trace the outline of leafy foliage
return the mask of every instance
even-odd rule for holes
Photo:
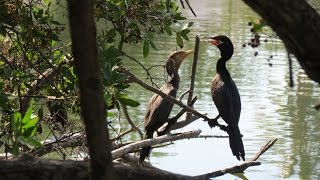
[[[33,106],[31,103],[28,109],[23,118],[22,117],[20,112],[14,112],[12,116],[11,127],[12,136],[10,138],[12,141],[12,149],[10,152],[15,155],[19,155],[19,144],[24,145],[25,145],[29,148],[39,148],[43,146],[39,141],[33,138],[33,136],[35,136],[37,128],[37,124],[39,119],[36,115],[33,114]],[[7,142],[8,145],[11,142]]]
[[[65,1],[32,0],[28,1],[16,0],[1,0],[0,5],[0,115],[0,147],[4,144],[6,150],[16,155],[20,152],[41,147],[36,137],[41,135],[42,126],[53,133],[59,129],[53,127],[53,119],[66,118],[61,112],[75,113],[79,115],[78,84],[78,79],[73,66],[73,58],[70,53],[70,43],[64,36],[66,24],[56,18],[55,11],[64,6]],[[126,81],[126,76],[116,71],[126,53],[122,48],[124,43],[140,46],[142,50],[141,54],[145,57],[153,50],[158,50],[153,38],[163,34],[176,37],[178,46],[182,48],[185,40],[189,40],[188,34],[193,23],[184,23],[185,18],[181,13],[175,1],[169,0],[150,1],[142,0],[125,1],[121,0],[95,0],[94,11],[98,26],[98,37],[97,37],[99,57],[101,65],[101,71],[103,75],[104,93],[107,109],[119,110],[121,105],[136,107],[140,103],[131,98],[127,91],[130,86]],[[48,106],[52,102],[56,102],[55,111]],[[72,132],[73,128],[63,127],[62,131],[66,129]]]

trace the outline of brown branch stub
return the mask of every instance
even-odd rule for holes
[[[274,145],[274,144],[277,140],[277,138],[273,138],[275,139],[270,140],[266,143],[267,144],[263,146],[260,150],[254,157],[251,161],[255,161],[265,152]]]
[[[261,164],[260,162],[252,161],[248,162],[246,162],[239,165],[233,166],[234,167],[227,168],[220,170],[209,173],[203,175],[197,176],[194,177],[197,179],[207,179],[215,177],[222,176],[228,173],[235,173],[244,171],[242,170],[247,168],[253,166],[257,166]]]

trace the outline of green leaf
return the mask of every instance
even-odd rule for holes
[[[0,93],[0,108],[3,110],[7,110],[8,109],[8,105],[7,102],[8,104],[8,99],[7,95],[1,92]]]
[[[153,41],[150,40],[149,42],[150,42],[151,47],[157,51],[158,51],[158,50]]]
[[[149,52],[149,41],[147,40],[145,40],[143,46],[143,57],[146,58],[148,56]]]
[[[118,98],[118,99],[122,104],[127,105],[132,107],[136,107],[140,105],[140,103],[134,100],[127,98]]]
[[[22,126],[22,128],[28,129],[28,128],[32,127],[36,127],[36,123],[37,124],[39,119],[37,118],[39,117],[34,117],[27,122],[27,123]]]
[[[30,103],[29,107],[22,120],[22,124],[26,124],[31,118],[32,112],[32,103]]]
[[[182,48],[184,47],[183,42],[183,40],[179,32],[178,34],[177,32],[176,37],[176,41],[179,47]]]
[[[31,126],[33,127],[25,128],[27,129],[23,128],[22,131],[21,135],[24,137],[31,137],[35,135],[37,128],[36,126]]]
[[[26,137],[20,136],[20,138],[19,136],[17,140],[21,143],[21,144],[26,145],[30,148],[32,149],[35,148],[40,148],[44,146],[38,141],[30,137]]]
[[[112,45],[110,45],[107,50],[107,54],[106,54],[108,58],[115,58],[123,55],[123,53],[118,49]]]
[[[182,31],[187,29],[193,25],[193,22],[188,22],[190,23],[185,24],[183,28],[180,30]]]
[[[116,35],[116,30],[114,29],[109,30],[106,34],[106,37],[109,38],[114,38]]]
[[[21,116],[20,112],[14,112],[12,122],[12,128],[13,132],[18,133],[20,132],[21,122]]]
[[[107,109],[113,109],[114,107],[113,96],[110,94],[106,93],[104,96],[104,101],[105,99]]]
[[[41,106],[39,110],[38,111],[38,115],[39,119],[43,119],[44,114],[42,106]]]
[[[170,28],[168,27],[166,27],[165,30],[170,37],[172,34],[172,32]]]
[[[188,39],[187,34],[191,31],[189,29],[185,29],[181,31],[181,36],[185,39],[189,41],[189,37]]]

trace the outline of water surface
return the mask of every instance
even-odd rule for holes
[[[199,34],[201,37],[213,35],[224,34],[230,37],[234,44],[235,50],[232,59],[228,62],[227,66],[240,92],[242,103],[242,110],[239,124],[243,138],[247,160],[251,159],[267,141],[273,138],[278,138],[276,144],[259,159],[262,165],[250,168],[245,171],[245,177],[249,179],[320,179],[320,155],[319,151],[320,143],[320,114],[313,107],[320,102],[319,98],[320,90],[319,86],[308,79],[296,60],[294,63],[294,88],[289,87],[289,75],[287,54],[280,40],[268,36],[273,34],[269,29],[262,36],[261,40],[268,39],[268,43],[264,43],[257,49],[247,47],[243,48],[242,44],[249,41],[253,37],[247,24],[250,18],[257,18],[256,14],[240,0],[219,0],[211,1],[199,0],[190,2],[198,17],[194,17],[188,9],[182,11],[195,23],[190,34],[190,42],[186,43],[185,49],[193,48],[195,35]],[[172,145],[154,150],[151,159],[151,163],[158,167],[172,172],[190,175],[195,175],[235,165],[241,163],[232,155],[227,139],[215,139],[197,139],[177,141]],[[220,54],[217,48],[202,42],[200,48],[195,85],[195,95],[199,96],[194,108],[202,113],[206,113],[210,117],[214,117],[218,114],[210,95],[210,82],[215,73],[215,66]],[[162,36],[155,41],[159,51],[152,51],[146,60],[141,57],[141,46],[128,49],[135,58],[141,59],[145,67],[163,64],[170,53],[176,50],[175,37]],[[134,84],[130,91],[130,97],[139,100],[142,104],[137,108],[130,108],[129,111],[134,120],[143,128],[143,118],[146,105],[152,93]],[[211,129],[201,119],[178,131],[201,129],[203,135],[226,135],[217,128]],[[192,58],[188,58],[180,68],[181,83],[179,93],[189,89],[189,75],[191,74]],[[142,79],[146,79],[146,73],[136,64],[129,60],[124,60],[125,64]],[[157,82],[160,87],[165,74],[162,67],[156,67],[151,70],[153,75],[160,78]],[[240,179],[242,178],[231,175],[226,175],[217,179]],[[171,114],[177,113],[180,109],[176,107]],[[258,50],[258,56],[253,55]]]

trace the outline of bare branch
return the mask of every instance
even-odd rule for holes
[[[203,175],[197,176],[194,177],[197,179],[207,179],[215,177],[222,176],[228,173],[235,173],[240,171],[240,173],[243,169],[247,169],[249,167],[253,166],[257,166],[261,164],[260,162],[250,161],[251,162],[246,162],[242,164],[220,170],[209,173]]]
[[[191,102],[193,97],[194,89],[194,85],[196,73],[197,64],[198,60],[199,49],[200,39],[199,35],[197,35],[195,39],[194,57],[193,59],[192,72],[190,77],[190,81],[189,94],[187,104],[189,105]],[[186,120],[190,119],[192,114],[188,113],[187,114]],[[186,1],[188,4],[189,5],[188,1],[186,0]],[[191,107],[193,106],[191,105],[190,105]]]
[[[277,140],[277,138],[275,138],[273,139],[268,141],[266,145],[263,146],[260,150],[254,157],[251,161],[255,161],[265,152],[274,145],[274,144]]]
[[[167,99],[185,109],[193,114],[203,118],[206,120],[210,120],[211,119],[202,114],[188,106],[187,106],[180,101],[179,101],[172,97],[167,95],[159,90],[145,83],[128,70],[119,67],[118,71],[122,72],[129,77],[128,81],[130,82],[134,82],[138,84],[144,88],[153,92],[160,95],[162,97]]]
[[[190,138],[198,136],[201,132],[201,130],[195,130],[197,131],[192,131],[188,132],[180,133],[173,135],[166,135],[158,137],[152,139],[148,139],[140,141],[135,142],[126,146],[124,146],[111,152],[113,160],[114,159],[123,156],[123,155],[133,151],[140,148],[166,142],[178,140],[183,139]]]

